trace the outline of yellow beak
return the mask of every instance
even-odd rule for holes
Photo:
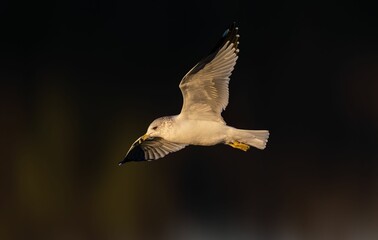
[[[146,134],[142,136],[136,141],[138,144],[140,144],[149,138],[149,136],[150,135]]]

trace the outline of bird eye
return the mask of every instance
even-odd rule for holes
[[[156,126],[151,129],[155,130],[159,127]]]

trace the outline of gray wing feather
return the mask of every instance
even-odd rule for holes
[[[142,141],[141,138],[135,141],[131,147],[123,160],[118,164],[121,165],[127,162],[134,161],[148,161],[157,159],[161,158],[170,153],[178,151],[182,149],[188,145],[170,142],[162,138],[156,137],[157,138],[152,138]]]
[[[178,151],[184,148],[187,145],[170,142],[162,138],[154,138],[150,140],[149,139],[141,143],[140,146],[144,152],[145,154],[145,160],[155,160],[161,158],[170,153]]]
[[[224,122],[220,114],[225,109],[228,104],[229,96],[229,92],[228,87],[230,78],[229,78],[236,63],[238,50],[238,39],[237,28],[233,24],[228,31],[225,33],[218,48],[207,57],[202,60],[185,75],[179,86],[183,96],[183,106],[181,111],[181,115],[191,119],[201,119],[221,121]]]

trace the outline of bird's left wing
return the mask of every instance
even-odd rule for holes
[[[223,119],[220,114],[225,109],[228,104],[229,96],[229,92],[228,87],[230,78],[229,78],[236,63],[238,51],[238,43],[239,35],[237,34],[238,30],[234,23],[223,35],[216,46],[207,57],[202,60],[185,75],[179,86],[183,96],[183,106],[181,111],[181,115],[191,119],[199,119],[223,121]]]
[[[178,151],[182,149],[187,145],[181,144],[171,142],[159,137],[145,139],[144,141],[142,137],[133,143],[133,144],[126,155],[123,161],[118,164],[121,165],[130,161],[146,161],[155,160],[161,158],[170,153]]]

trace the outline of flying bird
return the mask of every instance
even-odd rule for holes
[[[239,40],[238,27],[233,23],[224,33],[209,55],[204,58],[198,63],[184,76],[179,85],[183,98],[183,104],[180,115],[168,116],[158,118],[149,125],[147,132],[133,143],[120,165],[130,161],[148,161],[161,158],[170,153],[178,151],[189,145],[193,145],[210,146],[222,143],[241,150],[246,151],[252,146],[261,149],[265,149],[269,135],[269,131],[265,130],[244,130],[235,128],[227,125],[221,115],[221,112],[225,109],[228,104],[229,98],[229,91],[228,87],[231,74],[238,58],[239,48],[238,50]]]

